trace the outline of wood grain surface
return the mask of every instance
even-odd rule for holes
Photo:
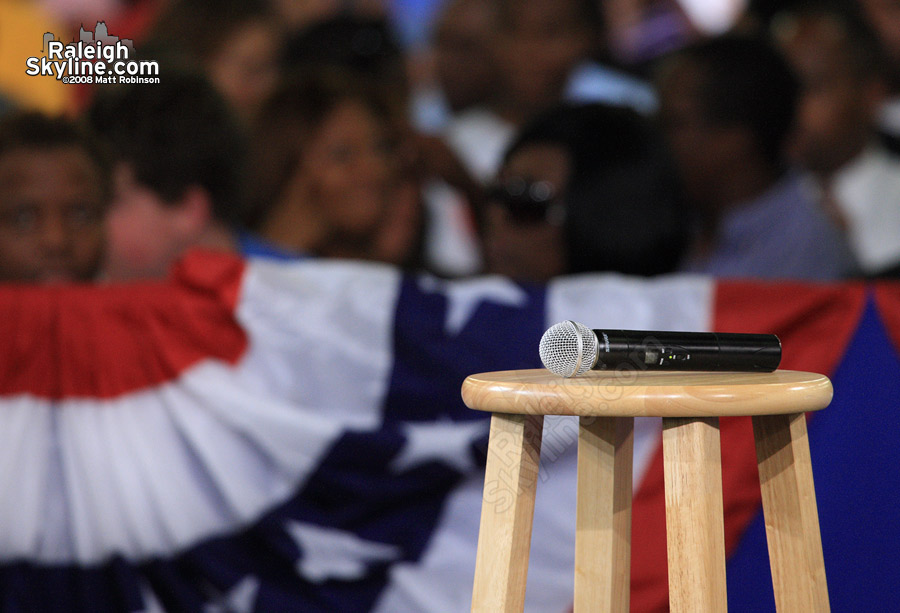
[[[633,446],[634,419],[626,417],[581,417],[580,421],[578,450],[575,561],[574,613],[588,613],[596,611],[615,613],[628,613],[630,600],[631,522]]]
[[[544,369],[493,372],[471,375],[462,384],[462,398],[469,408],[488,412],[543,415],[689,417],[780,414],[814,411],[825,407],[831,402],[832,386],[828,378],[822,375],[797,371],[781,370],[769,373],[653,371],[592,371],[584,376],[569,378],[560,377]]]
[[[670,612],[675,613],[703,613],[722,612],[727,610],[721,454],[718,419],[714,417],[696,418],[663,418],[663,444],[667,545]]]
[[[523,611],[531,537],[534,503],[537,485],[543,422],[543,416],[499,415],[492,416],[476,559],[475,578],[473,588],[472,611],[480,613],[518,613]]]
[[[826,612],[830,610],[823,553],[820,534],[805,416],[800,413],[794,415],[756,416],[753,421],[768,547],[777,611],[805,611]]]

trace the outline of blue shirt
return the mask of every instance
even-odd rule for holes
[[[679,269],[686,272],[697,272],[720,277],[739,277],[828,281],[858,275],[858,267],[845,237],[826,215],[823,208],[798,175],[788,174],[759,197],[730,209],[722,216],[711,251],[702,257],[689,256]]]

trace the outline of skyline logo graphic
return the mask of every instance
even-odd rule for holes
[[[52,76],[65,83],[83,84],[100,83],[159,83],[159,64],[153,60],[136,60],[132,39],[122,39],[109,33],[105,21],[98,21],[93,31],[85,29],[82,23],[77,39],[69,43],[62,43],[52,31],[44,33],[42,41],[42,56],[29,57],[26,61],[26,74],[30,76]]]

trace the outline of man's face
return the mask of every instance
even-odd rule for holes
[[[701,102],[700,91],[704,77],[699,68],[690,62],[678,59],[665,66],[658,81],[660,101],[660,125],[667,140],[689,199],[697,206],[705,206],[710,200],[710,186],[715,184],[717,175],[721,172],[720,164],[724,162],[718,136],[720,132],[717,127],[708,121]]]
[[[880,103],[880,91],[875,78],[860,75],[851,58],[852,51],[839,23],[823,17],[806,17],[795,20],[776,34],[776,39],[799,77],[802,85],[802,95],[798,109],[798,121],[792,144],[792,152],[803,166],[821,173],[832,173],[858,154],[874,133],[877,109]]]
[[[434,38],[435,68],[438,80],[451,108],[455,111],[483,102],[494,89],[497,74],[490,52],[490,40],[493,35],[494,16],[489,2],[482,0],[456,0],[447,6],[437,25]]]
[[[104,272],[109,279],[115,281],[161,278],[166,276],[171,265],[180,254],[184,247],[179,232],[178,209],[166,203],[153,191],[137,182],[131,169],[127,164],[120,164],[115,170],[113,178],[113,198],[108,216],[107,231],[108,246]]]
[[[508,4],[507,15],[501,17],[501,26],[496,38],[497,60],[502,86],[517,103],[535,112],[549,107],[558,102],[563,92],[569,73],[575,64],[587,56],[592,42],[590,29],[579,15],[577,3],[573,1],[557,2],[547,2],[543,0],[517,0]]]
[[[870,23],[876,31],[885,52],[889,59],[889,67],[891,71],[895,94],[900,84],[900,0],[861,0],[860,4],[864,11]]]
[[[106,206],[100,171],[87,153],[75,146],[62,146],[48,149],[28,148],[12,150],[0,157],[0,280],[43,283],[88,281],[94,278],[98,270],[104,250],[103,224]]]

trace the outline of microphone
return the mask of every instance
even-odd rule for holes
[[[772,372],[778,367],[781,357],[781,342],[775,334],[706,333],[622,330],[592,330],[577,322],[565,321],[554,325],[545,332],[540,342],[539,353],[544,366],[553,373],[565,377],[581,375],[592,369],[596,370],[615,369],[623,364],[635,369],[652,370],[731,371]]]

